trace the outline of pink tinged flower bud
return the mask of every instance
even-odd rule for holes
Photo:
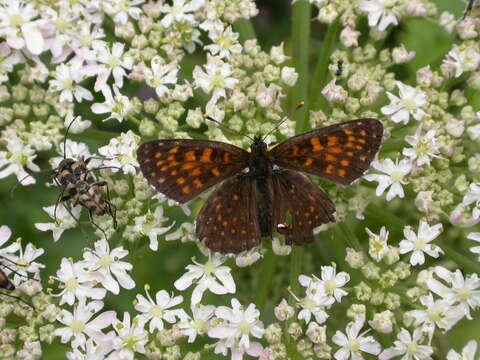
[[[472,39],[478,36],[478,32],[477,32],[475,27],[479,25],[475,24],[475,19],[471,18],[467,18],[464,20],[459,22],[456,27],[457,32],[460,38],[464,40],[471,39]]]
[[[355,30],[348,26],[341,31],[340,35],[340,39],[342,43],[345,47],[349,47],[358,46],[358,37],[360,36],[360,32]]]
[[[476,71],[478,72],[473,72],[469,77],[467,81],[468,86],[473,89],[479,91],[480,91],[480,72]]]
[[[428,15],[428,11],[427,10],[422,2],[413,0],[414,1],[408,1],[406,4],[405,11],[407,16],[412,16],[423,17]]]
[[[279,305],[274,308],[274,313],[276,317],[279,321],[284,321],[289,319],[294,315],[294,311],[293,307],[290,306],[285,299],[282,299],[282,300]]]
[[[420,191],[417,196],[415,200],[415,204],[419,210],[423,212],[428,213],[431,205],[433,201],[432,197],[433,193],[433,191]]]
[[[416,76],[417,82],[420,86],[425,87],[430,87],[430,86],[432,82],[433,74],[430,68],[430,65],[428,65],[416,71]]]
[[[465,125],[463,121],[453,118],[449,118],[446,122],[446,129],[449,134],[455,137],[460,137],[463,133],[465,129]]]
[[[290,67],[286,66],[288,67],[283,67],[281,71],[281,78],[284,83],[289,86],[294,86],[298,78],[298,74],[293,67]]]
[[[464,227],[465,228],[473,226],[479,223],[480,222],[480,218],[475,219],[471,216],[471,212],[466,207],[461,204],[460,204],[451,212],[449,216],[450,220],[451,223],[460,227]]]
[[[408,52],[408,51],[403,44],[399,47],[397,47],[393,49],[392,54],[393,61],[397,64],[406,63],[413,59],[415,56],[415,51]]]
[[[346,99],[348,94],[347,93],[342,87],[335,84],[336,80],[336,78],[334,78],[321,92],[329,102],[345,102]]]
[[[317,323],[315,321],[311,321],[313,322],[310,322],[306,331],[306,334],[311,341],[315,344],[324,343],[326,342],[326,326],[321,326]]]
[[[387,310],[380,313],[376,313],[373,318],[373,320],[370,320],[369,323],[372,328],[378,332],[386,334],[391,333],[393,329],[393,322],[394,318],[393,313],[389,310]]]

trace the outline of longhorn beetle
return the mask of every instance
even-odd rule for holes
[[[75,205],[79,204],[87,209],[91,223],[97,228],[106,236],[105,231],[96,224],[93,220],[93,215],[103,215],[107,213],[112,217],[114,228],[117,228],[115,205],[111,203],[108,183],[105,181],[97,181],[92,171],[88,169],[88,163],[96,157],[85,158],[80,156],[77,160],[66,157],[66,142],[69,130],[76,118],[74,118],[70,123],[67,128],[64,141],[64,158],[55,170],[52,179],[56,185],[61,188],[61,192],[55,206],[54,214],[56,214],[56,208],[58,203],[72,200]],[[105,186],[107,199],[104,198],[100,188]],[[67,206],[65,206],[67,210],[74,219],[78,221]]]

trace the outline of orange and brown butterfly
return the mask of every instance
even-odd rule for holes
[[[137,155],[141,170],[148,181],[157,191],[180,203],[188,202],[215,184],[222,183],[209,197],[199,214],[196,224],[196,234],[211,250],[223,253],[239,253],[258,245],[262,237],[271,238],[275,230],[285,234],[289,242],[298,245],[313,242],[313,229],[321,224],[334,221],[335,206],[326,194],[300,172],[311,174],[338,184],[347,185],[362,176],[379,150],[383,133],[383,126],[379,120],[364,118],[325,127],[292,137],[269,149],[262,137],[255,137],[250,152],[225,142],[186,139],[158,140],[145,143],[138,148]],[[283,226],[287,220],[291,221],[288,226]]]

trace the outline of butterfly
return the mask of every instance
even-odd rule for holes
[[[314,240],[313,230],[319,225],[334,221],[335,206],[326,194],[306,176],[302,172],[320,177],[337,184],[347,185],[362,176],[379,150],[383,133],[383,126],[379,120],[364,118],[324,127],[292,137],[269,149],[263,138],[258,136],[254,138],[250,152],[225,142],[187,139],[157,140],[144,143],[137,149],[137,157],[142,173],[150,184],[159,192],[180,203],[188,202],[212,186],[221,183],[209,196],[199,214],[196,223],[196,235],[209,249],[222,253],[239,253],[259,245],[262,236],[272,238],[275,231],[285,235],[288,242],[297,245],[307,244]]]

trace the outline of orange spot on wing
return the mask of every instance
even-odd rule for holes
[[[349,166],[350,162],[347,160],[342,160],[341,159],[340,164],[345,167]]]
[[[200,162],[210,163],[211,161],[211,154],[213,153],[213,149],[209,148],[206,149],[205,148],[200,159]]]
[[[183,165],[182,164],[181,170],[188,170],[193,168],[197,165],[193,163],[188,163]]]
[[[362,161],[365,161],[366,160],[366,156],[361,156],[358,158]]]
[[[350,151],[349,151],[346,153],[348,157],[353,157],[354,155],[354,153]]]
[[[310,140],[310,141],[313,147],[313,151],[319,151],[323,149],[323,147],[320,143],[320,141],[318,137],[315,137]]]
[[[239,198],[240,197],[236,194],[233,194],[232,199],[234,200],[238,200]]]
[[[166,161],[164,160],[160,160],[156,162],[156,166],[159,167]]]
[[[157,158],[157,159],[161,157],[162,157],[162,153],[160,152],[156,152],[155,154],[155,158]]]
[[[165,165],[161,167],[160,170],[161,171],[163,172],[167,170],[169,167],[168,165]]]
[[[338,154],[342,153],[343,151],[343,149],[338,147],[331,147],[333,148],[329,148],[328,151],[329,153]]]
[[[182,177],[181,177],[177,179],[176,182],[176,183],[180,185],[184,184],[186,180]]]
[[[167,152],[173,154],[174,154],[178,152],[179,151],[179,147],[175,147],[171,149]]]
[[[353,136],[348,136],[347,140],[349,141],[347,142],[355,142],[359,139],[357,137]]]
[[[199,188],[203,187],[203,184],[198,178],[193,181],[193,185],[197,188]]]
[[[338,145],[339,141],[339,138],[335,136],[331,136],[327,137],[328,146],[333,146]]]
[[[361,130],[360,133],[361,136],[367,136],[367,132],[365,130]]]
[[[362,144],[365,144],[366,142],[366,140],[362,138],[358,138],[357,141]]]
[[[353,143],[349,142],[345,144],[345,147],[348,148],[355,148],[355,145]]]
[[[221,174],[217,167],[211,169],[211,173],[215,176],[220,176]]]
[[[189,175],[193,177],[197,177],[202,173],[201,169],[197,168],[195,169],[192,171],[191,171]]]
[[[230,153],[226,153],[228,152],[224,153],[223,157],[223,161],[226,163],[230,162],[231,161],[230,157]]]
[[[338,170],[337,172],[340,177],[344,177],[346,174],[346,170],[342,169],[338,169]]]
[[[355,149],[359,150],[363,150],[363,147],[361,145],[357,145],[356,144]]]
[[[296,156],[298,155],[299,147],[296,145],[294,145],[291,150],[292,150],[291,152],[291,156]]]
[[[336,157],[329,154],[326,154],[325,157],[326,161],[329,162],[336,162],[338,159]]]
[[[179,173],[178,172],[177,170],[173,170],[172,172],[171,170],[171,175],[174,176],[175,176]]]
[[[158,181],[158,183],[162,184],[163,183],[166,181],[166,178],[159,178]]]
[[[182,192],[186,194],[189,194],[191,191],[190,186],[186,185],[188,186],[184,186],[182,189]]]
[[[353,135],[354,132],[350,130],[344,130],[344,134],[348,136],[349,135]]]
[[[330,175],[334,173],[333,172],[335,168],[333,165],[329,164],[326,169],[325,172]]]
[[[195,151],[189,151],[184,154],[184,160],[187,161],[196,161]]]
[[[174,161],[175,160],[175,156],[173,155],[171,155],[167,157],[167,160],[170,161]]]
[[[307,158],[305,161],[304,166],[310,166],[313,162],[314,161],[310,158]]]

